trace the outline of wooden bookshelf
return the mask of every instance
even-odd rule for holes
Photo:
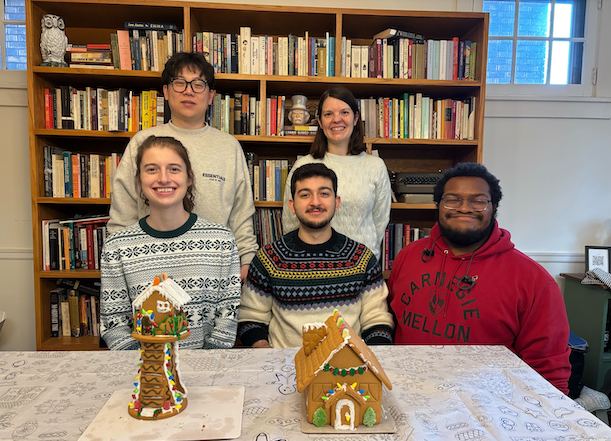
[[[374,97],[399,97],[403,92],[423,93],[435,98],[465,99],[473,96],[477,107],[474,140],[436,139],[406,139],[366,138],[368,151],[376,150],[390,170],[397,172],[434,172],[448,168],[461,161],[482,161],[485,88],[485,66],[487,42],[488,16],[482,13],[439,12],[249,5],[151,0],[145,2],[133,0],[26,0],[28,65],[29,135],[36,322],[36,341],[38,350],[87,350],[100,348],[98,337],[50,337],[50,291],[58,279],[97,280],[100,271],[43,271],[41,221],[47,219],[67,219],[76,215],[107,214],[110,199],[44,197],[43,146],[50,145],[78,152],[106,154],[122,152],[133,133],[83,130],[47,129],[44,123],[44,89],[61,86],[148,89],[160,90],[160,72],[148,71],[45,67],[40,65],[40,22],[43,15],[49,13],[63,17],[69,43],[110,43],[110,33],[123,28],[124,22],[132,21],[173,24],[183,30],[185,50],[190,51],[192,35],[203,31],[238,34],[242,26],[250,27],[253,35],[286,36],[290,34],[301,36],[308,30],[310,36],[324,36],[327,32],[336,39],[334,58],[337,75],[330,77],[320,76],[253,75],[230,73],[217,73],[217,93],[230,94],[239,90],[257,97],[261,102],[261,113],[265,116],[265,99],[270,96],[301,94],[313,101],[331,85],[343,85],[350,88],[358,99]],[[388,27],[419,33],[430,39],[450,39],[455,36],[477,42],[477,56],[474,80],[450,80],[353,78],[339,75],[342,58],[342,36],[358,44],[369,44],[374,34]],[[236,135],[245,152],[252,152],[262,159],[284,158],[292,161],[308,151],[313,136],[266,136],[263,123],[261,135]],[[430,226],[434,219],[434,204],[414,204],[392,203],[392,222],[408,222],[420,226]],[[281,209],[281,202],[256,202],[256,208]]]

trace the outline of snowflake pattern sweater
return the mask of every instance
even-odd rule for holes
[[[182,142],[188,152],[194,173],[195,199],[194,213],[211,222],[227,226],[234,234],[242,264],[249,264],[258,248],[253,229],[252,217],[255,211],[248,169],[241,146],[234,137],[207,125],[199,129],[185,129],[177,127],[172,122],[137,132],[130,141],[126,148],[116,172],[112,185],[112,198],[108,231],[112,233],[133,224],[150,212],[141,195],[135,179],[137,150],[144,140],[150,136],[171,136]]]
[[[191,335],[185,340],[180,342],[180,347],[197,348],[229,348],[234,345],[237,326],[237,316],[240,298],[240,264],[237,249],[233,235],[227,227],[209,222],[191,214],[186,223],[175,231],[158,231],[151,228],[144,217],[137,223],[107,238],[102,255],[101,268],[102,277],[101,310],[101,334],[110,349],[137,349],[139,344],[131,337],[133,320],[132,302],[136,296],[150,285],[154,277],[164,272],[175,281],[191,296],[191,300],[183,307],[188,318]]]
[[[570,372],[568,339],[569,327],[563,299],[557,284],[545,269],[515,248],[509,233],[495,225],[489,239],[472,254],[456,256],[448,249],[437,224],[432,230],[430,237],[414,242],[400,252],[394,263],[389,283],[391,308],[396,317],[395,344],[461,344],[504,345],[560,390],[567,394]]]
[[[298,236],[298,230],[294,230],[275,242],[260,249],[251,264],[246,282],[243,287],[239,318],[238,336],[244,344],[250,346],[258,340],[265,339],[275,348],[294,347],[301,345],[302,328],[304,324],[324,321],[337,307],[349,324],[359,333],[368,344],[383,344],[392,342],[392,317],[388,310],[386,300],[388,292],[378,264],[372,252],[362,244],[358,243],[335,231],[326,243],[314,245],[304,243]]]

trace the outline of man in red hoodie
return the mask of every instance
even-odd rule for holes
[[[516,249],[507,230],[499,228],[495,217],[502,194],[499,182],[483,165],[472,163],[461,163],[446,172],[435,187],[434,199],[438,207],[438,221],[432,229],[430,237],[416,241],[402,250],[395,260],[389,282],[389,301],[396,320],[395,344],[463,344],[504,345],[564,393],[568,393],[568,380],[570,373],[568,338],[569,327],[563,298],[555,281],[543,267]]]

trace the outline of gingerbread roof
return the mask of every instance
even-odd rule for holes
[[[351,350],[358,356],[372,373],[390,390],[393,386],[376,356],[349,324],[345,322],[337,310],[325,321],[326,334],[315,347],[306,354],[306,349],[302,346],[295,356],[296,378],[298,392],[302,392],[323,369],[326,364],[341,350]],[[320,329],[319,324],[314,326]]]
[[[180,308],[191,299],[189,295],[173,280],[171,278],[167,278],[157,284],[153,283],[136,297],[133,302],[133,308],[137,309],[141,308],[145,300],[155,292],[159,292],[161,294],[176,308]]]

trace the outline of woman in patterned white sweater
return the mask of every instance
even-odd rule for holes
[[[381,245],[390,216],[391,198],[390,182],[386,166],[381,158],[367,154],[364,142],[364,127],[360,115],[357,101],[351,91],[344,87],[334,87],[324,92],[319,101],[317,113],[320,128],[317,133],[308,155],[298,159],[291,170],[308,163],[321,162],[334,171],[338,178],[338,193],[343,203],[336,213],[331,224],[335,230],[358,242],[362,243],[372,250],[377,259],[380,260]],[[298,222],[295,216],[287,207],[290,196],[291,171],[286,182],[282,220],[284,234],[298,228]]]
[[[176,138],[150,136],[138,149],[136,180],[140,188],[141,196],[150,207],[150,214],[129,227],[108,237],[102,254],[101,335],[111,349],[137,349],[139,344],[132,338],[132,300],[143,290],[148,287],[156,275],[166,273],[190,295],[191,299],[183,308],[188,318],[191,335],[180,343],[181,347],[198,348],[231,348],[235,341],[240,293],[240,262],[234,236],[227,227],[209,222],[191,212],[193,208],[194,174],[185,147]]]

